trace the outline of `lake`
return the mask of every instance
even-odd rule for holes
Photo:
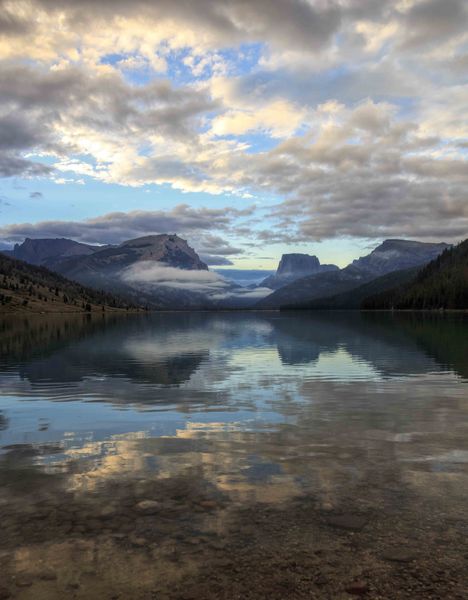
[[[460,315],[341,313],[225,313],[220,312],[114,316],[21,316],[0,320],[0,599],[167,599],[404,598],[465,598],[468,585],[468,317]]]

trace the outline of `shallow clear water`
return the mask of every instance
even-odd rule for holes
[[[0,320],[0,597],[36,598],[345,598],[360,594],[372,598],[463,598],[467,587],[468,397],[468,319],[463,315],[439,316],[339,313],[264,313],[181,313],[91,318],[83,316],[19,317]]]

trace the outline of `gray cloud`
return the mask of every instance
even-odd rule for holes
[[[64,237],[91,244],[117,244],[123,241],[150,234],[167,233],[177,233],[188,237],[191,244],[197,251],[212,260],[211,264],[232,264],[226,257],[241,254],[243,249],[231,245],[224,236],[215,235],[213,231],[218,230],[226,234],[236,220],[250,214],[253,209],[240,210],[229,207],[218,209],[201,208],[197,209],[181,204],[168,211],[138,211],[109,213],[101,216],[81,221],[46,221],[35,223],[12,224],[0,227],[0,238],[10,242],[22,242],[25,237],[40,238],[51,238]]]
[[[400,45],[406,49],[424,46],[432,46],[460,33],[465,33],[468,26],[468,6],[465,0],[425,0],[414,4],[402,20],[405,28],[405,34]]]
[[[206,254],[201,254],[200,256],[201,260],[209,266],[226,266],[233,265],[233,262],[227,258],[223,256],[212,255]]]
[[[148,0],[33,0],[18,18],[10,3],[0,2],[0,32],[11,55],[0,63],[0,176],[50,176],[54,169],[34,159],[34,153],[53,155],[56,171],[91,176],[105,182],[132,185],[167,183],[182,190],[276,195],[283,200],[268,214],[276,224],[262,231],[245,223],[233,232],[265,242],[308,241],[340,236],[382,237],[398,235],[454,240],[468,232],[466,157],[466,87],[465,83],[468,6],[464,0],[421,0],[396,3],[389,0],[330,0],[322,3],[299,0],[218,1]],[[173,211],[139,211],[111,214],[81,222],[52,221],[5,226],[0,234],[11,240],[62,235],[90,242],[115,242],[153,232],[177,231],[195,240],[198,250],[215,262],[241,253],[243,249],[225,241],[227,230],[242,213],[176,207]],[[156,77],[149,83],[135,84],[111,67],[102,66],[107,54],[140,55],[148,61],[157,51],[175,52],[188,48],[199,56],[247,42],[256,42],[263,60],[250,74],[232,79],[218,96],[203,78],[193,85],[178,86]],[[277,98],[291,102],[304,115],[296,136],[283,139],[267,151],[247,151],[242,140],[210,134],[210,120],[226,111],[258,115],[269,101]],[[59,15],[67,35],[58,35],[55,18]],[[324,117],[323,104],[337,105]],[[167,25],[167,38],[161,37],[160,24]],[[105,44],[120,43],[118,49]]]
[[[201,115],[217,108],[218,103],[210,99],[206,91],[189,88],[175,88],[168,81],[158,80],[139,86],[128,84],[118,72],[91,72],[83,68],[71,67],[50,71],[14,64],[5,64],[0,70],[0,112],[7,111],[0,119],[0,150],[4,151],[8,159],[17,159],[16,165],[2,168],[3,176],[20,175],[23,169],[25,175],[40,174],[51,170],[32,166],[31,161],[21,162],[19,151],[44,152],[60,157],[90,152],[85,146],[89,137],[95,138],[98,132],[101,137],[99,144],[104,148],[108,145],[115,146],[115,154],[125,146],[138,150],[140,145],[148,144],[148,136],[159,136],[175,142],[196,143],[196,122]],[[158,151],[158,159],[151,168],[157,171],[160,178],[183,177],[190,178],[194,177],[194,167],[185,166],[180,159],[162,155]],[[138,167],[133,168],[133,178],[138,177]],[[96,161],[102,160],[100,153],[96,150]]]
[[[71,29],[80,30],[100,22],[106,25],[118,18],[138,16],[148,22],[158,23],[164,20],[175,20],[199,33],[204,32],[206,37],[210,35],[217,44],[234,44],[266,38],[282,47],[292,47],[300,49],[317,48],[329,42],[332,35],[338,30],[345,10],[338,0],[317,4],[311,3],[304,0],[258,0],[251,2],[244,0],[231,0],[222,4],[214,0],[198,0],[192,3],[181,0],[137,0],[131,3],[125,0],[106,0],[98,2],[91,0],[38,0],[33,4],[46,10],[49,14],[53,11],[62,13]]]

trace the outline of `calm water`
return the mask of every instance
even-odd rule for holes
[[[461,316],[442,317],[409,315],[236,313],[183,313],[109,318],[63,317],[11,318],[0,323],[0,599],[125,598],[165,599],[258,598],[466,598],[468,563],[468,318]]]

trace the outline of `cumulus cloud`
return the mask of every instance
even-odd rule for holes
[[[280,198],[274,209],[261,213],[269,222],[263,231],[243,231],[262,242],[306,241],[345,236],[369,237],[402,236],[454,240],[468,231],[466,192],[467,86],[468,4],[463,0],[331,0],[316,2],[301,0],[216,1],[86,0],[0,0],[0,177],[51,177],[57,182],[95,180],[120,185],[168,184],[178,191]],[[177,231],[195,237],[199,250],[216,264],[241,251],[236,243],[221,244],[209,236],[214,231],[224,231],[241,215],[227,211],[193,211],[177,208],[173,212],[143,211],[111,214],[81,222],[52,221],[5,226],[0,234],[16,242],[26,235],[49,236],[63,235],[84,241],[114,242],[152,232]]]
[[[8,225],[0,228],[0,238],[14,242],[22,241],[25,237],[40,238],[66,237],[85,243],[103,243],[116,244],[126,240],[152,234],[173,232],[200,239],[200,243],[197,247],[201,252],[223,255],[232,255],[241,253],[243,249],[232,246],[223,238],[213,234],[213,230],[227,230],[235,220],[252,214],[253,208],[241,210],[230,207],[215,209],[203,208],[197,209],[181,203],[170,210],[116,212],[80,221],[44,221],[36,223],[24,223]]]

